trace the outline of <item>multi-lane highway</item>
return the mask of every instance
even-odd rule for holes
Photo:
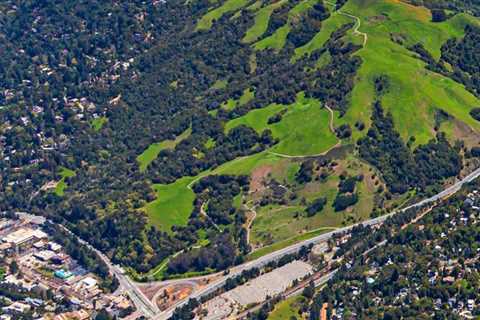
[[[270,262],[275,261],[286,255],[298,252],[304,246],[326,241],[336,235],[350,231],[353,227],[361,224],[366,225],[374,225],[382,223],[388,218],[398,213],[403,212],[409,209],[422,206],[440,200],[457,192],[465,184],[472,181],[480,176],[480,167],[459,181],[435,195],[399,210],[395,211],[383,216],[367,220],[358,224],[353,225],[335,230],[298,243],[271,253],[257,259],[232,268],[229,274],[221,277],[188,297],[198,299],[216,290],[224,285],[227,279],[235,277],[243,271],[256,267],[261,268]],[[181,306],[189,299],[185,299],[165,311],[159,311],[158,307],[147,298],[140,290],[138,284],[134,283],[127,275],[125,275],[122,269],[112,264],[110,260],[106,256],[63,226],[59,225],[62,229],[76,237],[81,244],[85,245],[98,254],[106,264],[113,275],[119,280],[120,286],[120,290],[124,291],[130,296],[136,307],[145,317],[157,320],[161,320],[170,318],[176,308]],[[184,280],[164,281],[165,284],[193,280],[191,279],[182,279]]]
[[[227,279],[235,277],[241,274],[241,272],[255,267],[260,268],[272,261],[275,261],[286,255],[298,252],[301,247],[326,241],[336,235],[344,233],[361,224],[366,225],[375,225],[383,222],[390,217],[398,213],[404,212],[409,209],[423,206],[427,204],[435,202],[456,193],[463,185],[472,181],[480,176],[480,168],[479,168],[449,187],[437,194],[401,209],[379,217],[367,220],[357,224],[335,230],[298,243],[271,253],[259,258],[236,267],[232,268],[229,274],[211,283],[202,289],[192,294],[189,298],[194,298],[198,299],[216,290],[224,285]],[[171,307],[171,308],[157,314],[154,319],[159,320],[168,319],[172,314],[174,309],[186,303],[186,299]]]

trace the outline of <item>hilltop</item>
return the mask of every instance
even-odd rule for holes
[[[61,4],[28,2],[18,7],[13,0],[1,4],[2,40],[0,46],[5,54],[0,61],[0,119],[1,211],[28,211],[64,224],[142,280],[204,273],[221,270],[301,240],[390,211],[440,189],[480,164],[480,66],[478,62],[480,30],[478,5],[454,1],[442,1],[358,0],[339,1],[303,0],[257,1],[253,0],[140,2],[125,4],[86,0]]]

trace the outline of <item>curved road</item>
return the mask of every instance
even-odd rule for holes
[[[295,244],[271,253],[257,259],[236,267],[233,267],[228,275],[210,284],[199,291],[192,294],[189,298],[199,298],[210,293],[223,286],[228,278],[232,278],[242,273],[242,271],[256,267],[260,268],[272,261],[275,261],[286,255],[298,252],[302,246],[306,246],[326,241],[335,235],[349,231],[354,227],[362,224],[366,226],[380,224],[393,215],[400,213],[412,208],[420,207],[426,204],[435,202],[453,194],[460,190],[463,185],[472,181],[480,176],[480,167],[468,175],[451,186],[445,189],[441,192],[433,196],[401,209],[379,217],[371,219],[346,227],[341,228],[315,237]],[[171,316],[176,308],[186,303],[185,299],[165,311],[158,314],[152,318],[158,320],[166,320]]]

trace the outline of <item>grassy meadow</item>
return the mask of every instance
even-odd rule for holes
[[[314,181],[304,186],[296,186],[294,179],[301,163],[297,161],[276,155],[271,152],[292,156],[314,155],[327,151],[337,144],[339,139],[329,129],[330,114],[318,100],[305,98],[299,93],[296,102],[291,105],[272,104],[248,113],[225,123],[225,133],[239,125],[250,126],[259,133],[268,128],[280,142],[269,150],[236,159],[193,177],[184,177],[169,185],[153,185],[158,198],[145,207],[152,224],[167,232],[174,225],[186,225],[192,210],[195,196],[188,186],[206,175],[213,174],[249,175],[260,166],[269,166],[273,177],[292,188],[296,188],[299,197],[309,202],[319,197],[327,197],[327,204],[323,210],[312,217],[297,214],[306,208],[297,200],[283,206],[271,205],[259,208],[251,232],[251,241],[262,248],[251,253],[248,258],[253,259],[270,252],[341,226],[366,219],[374,207],[376,190],[381,182],[378,178],[372,178],[376,171],[351,155],[339,160],[338,168],[325,181]],[[462,85],[448,78],[425,69],[425,63],[406,47],[421,42],[435,59],[440,59],[441,46],[450,38],[463,36],[465,24],[474,22],[473,18],[465,14],[459,14],[442,23],[432,23],[430,13],[426,8],[412,6],[398,0],[349,0],[340,11],[358,16],[361,21],[360,31],[368,35],[367,44],[354,54],[363,60],[355,80],[355,86],[349,97],[350,105],[344,117],[334,114],[334,126],[348,123],[353,128],[357,121],[363,121],[368,129],[370,123],[371,105],[377,98],[374,89],[374,79],[379,76],[388,76],[390,83],[387,92],[380,98],[385,109],[392,113],[397,130],[405,141],[415,136],[415,145],[423,144],[435,136],[435,110],[442,109],[452,116],[455,122],[445,121],[441,127],[453,141],[456,137],[456,126],[460,123],[476,131],[480,131],[480,122],[473,120],[469,113],[472,108],[480,106],[480,100],[467,91]],[[315,4],[317,0],[307,0],[299,3],[288,13],[288,22],[279,28],[270,36],[262,39],[273,11],[286,4],[288,0],[282,0],[268,4],[243,0],[227,0],[211,10],[198,21],[197,30],[206,30],[224,14],[238,12],[245,7],[254,13],[254,21],[241,40],[252,45],[256,50],[271,49],[279,50],[283,48],[288,34],[299,15]],[[343,171],[351,175],[363,174],[365,179],[357,184],[360,202],[342,212],[334,212],[332,204],[338,190],[339,176]],[[305,45],[295,49],[292,61],[321,48],[333,32],[341,26],[355,20],[337,12],[333,12],[322,24],[321,30]],[[143,172],[164,148],[172,148],[190,133],[186,132],[174,140],[169,140],[151,145],[137,159]],[[222,108],[231,110],[254,99],[254,88],[248,88],[239,99],[229,99],[222,104]],[[290,306],[285,306],[284,311],[278,306],[269,319],[279,319],[289,314]],[[363,43],[363,38],[350,30],[345,39],[359,44]],[[279,112],[285,112],[280,122],[268,125],[268,119]],[[347,142],[352,143],[367,132],[354,129],[352,138]],[[330,56],[323,55],[318,62],[319,67],[329,62]],[[227,87],[227,81],[217,81],[213,88],[220,89]],[[235,207],[241,206],[241,197],[237,197]],[[214,140],[209,140],[207,148],[214,147]],[[257,63],[254,54],[251,63]],[[401,44],[393,39],[401,39]]]
[[[281,141],[269,151],[293,156],[306,155],[315,155],[326,151],[332,147],[337,143],[337,139],[331,131],[329,126],[330,116],[329,111],[323,108],[318,100],[304,98],[302,94],[299,94],[295,103],[288,106],[273,104],[261,109],[252,110],[246,115],[227,122],[225,128],[226,132],[239,125],[246,125],[251,127],[259,133],[266,129],[270,129],[274,137]],[[282,110],[287,110],[280,122],[268,125],[268,119]]]
[[[137,162],[139,163],[140,171],[143,172],[147,169],[148,165],[154,160],[155,160],[160,152],[165,149],[173,149],[179,143],[183,140],[187,138],[191,133],[191,129],[189,128],[174,140],[165,140],[161,142],[151,144],[144,152],[137,157]]]
[[[59,182],[57,184],[54,190],[54,192],[57,196],[61,196],[60,197],[64,195],[64,192],[67,186],[67,184],[66,180],[69,178],[73,177],[77,174],[72,170],[64,167],[60,167],[60,169],[59,174],[61,178]]]

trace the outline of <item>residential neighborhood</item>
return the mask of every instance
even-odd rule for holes
[[[0,216],[0,296],[1,320],[17,319],[19,315],[31,315],[32,319],[52,319],[56,320],[71,319],[83,320],[92,318],[101,311],[117,317],[126,317],[134,311],[134,306],[124,292],[108,292],[102,285],[102,280],[97,276],[82,266],[66,252],[63,246],[53,241],[43,227],[46,219],[23,213],[17,213],[14,217]]]

